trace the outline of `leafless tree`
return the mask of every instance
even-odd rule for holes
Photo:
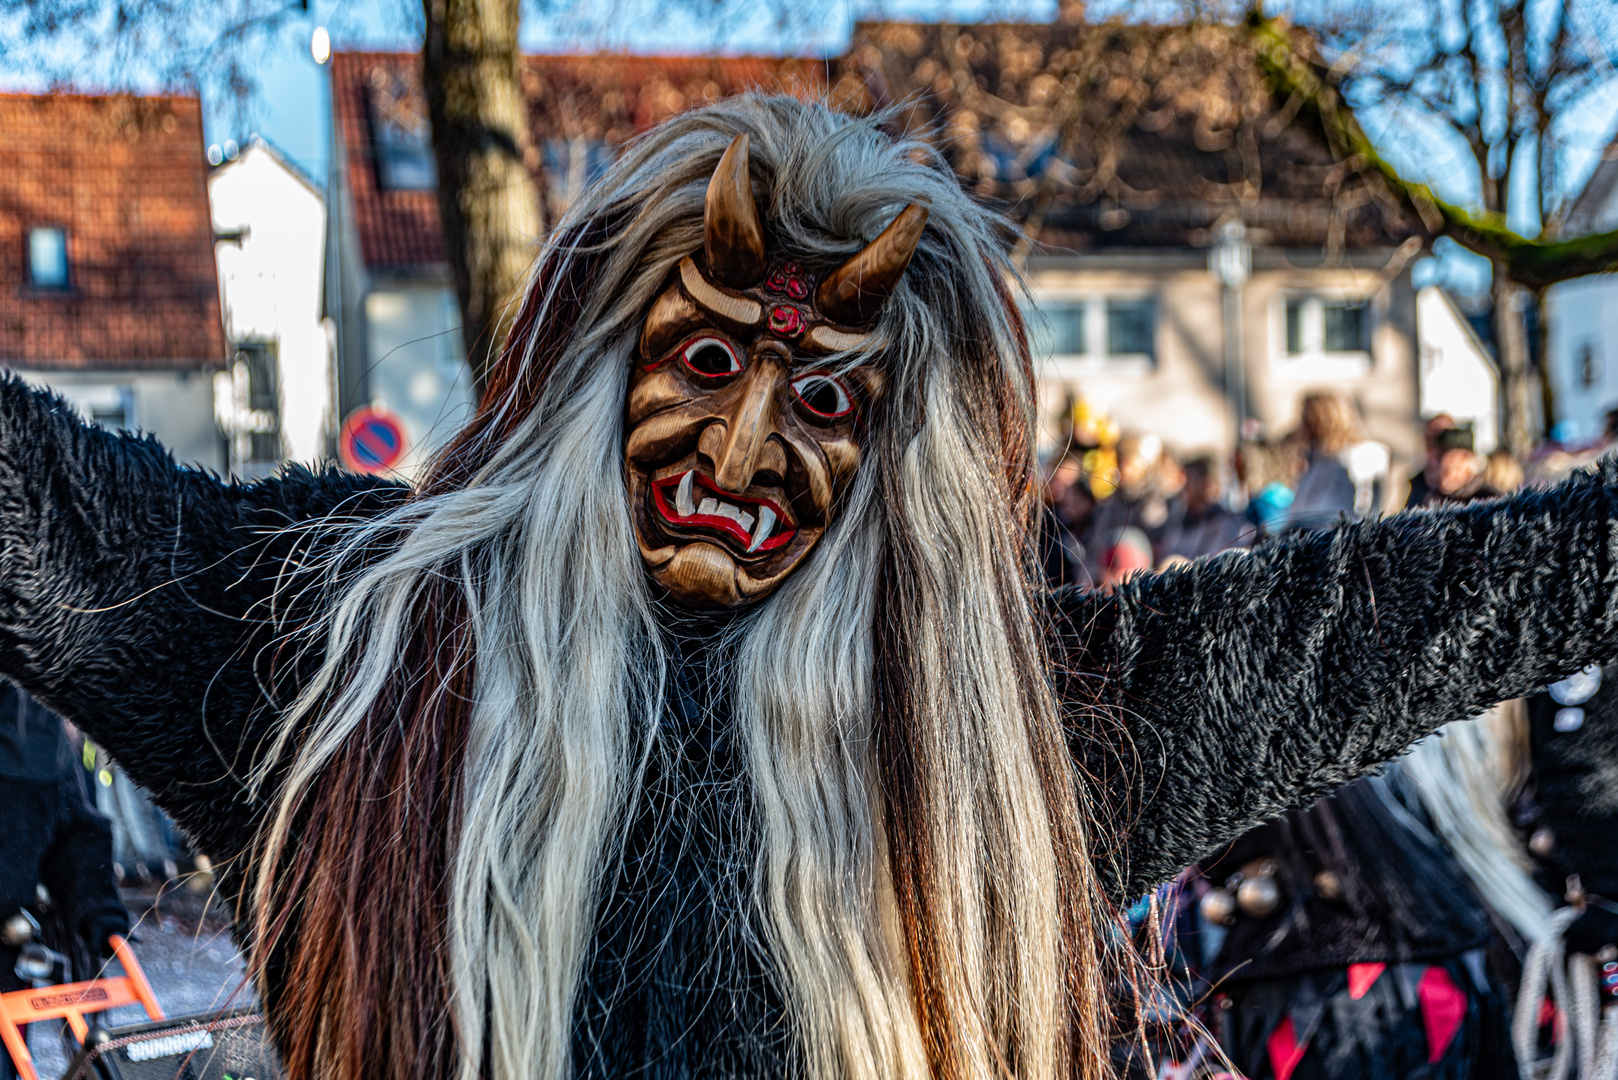
[[[1370,5],[1297,4],[1294,14],[1313,31],[1320,50],[1312,53],[1282,20],[1255,13],[1248,21],[1277,85],[1324,114],[1342,152],[1373,164],[1390,184],[1416,206],[1434,233],[1447,235],[1491,261],[1496,334],[1504,385],[1503,427],[1508,448],[1519,454],[1530,447],[1534,366],[1521,315],[1528,303],[1543,307],[1546,288],[1559,281],[1618,267],[1618,234],[1568,235],[1563,210],[1568,193],[1562,174],[1568,122],[1579,105],[1615,81],[1613,59],[1618,56],[1618,9],[1608,0],[1390,0]],[[1434,144],[1451,143],[1463,152],[1462,167],[1477,187],[1476,203],[1465,207],[1440,198],[1431,186],[1410,181],[1378,153],[1353,116],[1374,109],[1391,118],[1390,129],[1422,133]],[[1512,185],[1530,184],[1540,224],[1525,235],[1507,226]]]

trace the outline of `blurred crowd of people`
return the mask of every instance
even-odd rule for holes
[[[1124,1070],[1183,1080],[1240,1076],[1255,1080],[1514,1077],[1618,1078],[1618,802],[1602,791],[1614,769],[1602,751],[1618,724],[1618,665],[1587,670],[1524,701],[1505,703],[1479,721],[1461,717],[1392,767],[1256,829],[1139,903],[1131,916],[1147,950],[1159,955],[1178,996],[1157,1011],[1179,1033]],[[1618,409],[1599,439],[1578,447],[1549,442],[1520,461],[1501,449],[1484,453],[1471,426],[1444,414],[1426,420],[1424,457],[1413,476],[1393,475],[1390,448],[1367,436],[1351,398],[1320,391],[1302,399],[1298,428],[1273,440],[1252,424],[1229,461],[1204,454],[1177,459],[1157,434],[1122,433],[1079,409],[1070,447],[1047,467],[1043,565],[1050,582],[1112,589],[1135,574],[1265,542],[1278,534],[1378,516],[1386,510],[1462,504],[1556,481],[1618,447]]]
[[[1045,467],[1046,527],[1042,557],[1050,582],[1106,588],[1142,570],[1160,569],[1232,548],[1245,548],[1288,529],[1324,527],[1344,517],[1357,520],[1383,512],[1396,486],[1409,486],[1403,507],[1414,508],[1500,496],[1522,485],[1526,468],[1503,449],[1480,453],[1472,427],[1442,413],[1427,421],[1425,461],[1414,477],[1392,477],[1390,448],[1366,435],[1354,402],[1340,392],[1320,391],[1303,398],[1299,426],[1281,438],[1267,438],[1258,424],[1250,422],[1241,446],[1229,460],[1205,452],[1178,459],[1157,433],[1116,434],[1106,423],[1080,411],[1070,446]],[[1588,461],[1598,448],[1551,447],[1531,459],[1540,473],[1565,473],[1575,458]]]

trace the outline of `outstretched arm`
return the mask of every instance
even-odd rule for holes
[[[403,488],[338,473],[288,469],[275,479],[242,486],[178,465],[153,439],[111,433],[85,423],[60,399],[0,374],[0,671],[107,746],[128,772],[217,859],[235,855],[251,838],[255,814],[241,787],[263,727],[270,669],[289,626],[282,616],[295,590],[276,591],[281,574],[321,541],[313,525],[347,514],[372,514],[402,496]]]
[[[1065,590],[1054,595],[1056,681],[1077,759],[1108,815],[1107,835],[1097,837],[1097,858],[1109,893],[1131,897],[1278,812],[1296,807],[1368,771],[1448,720],[1472,715],[1618,652],[1618,465],[1609,459],[1596,476],[1581,475],[1550,491],[1458,508],[1418,512],[1312,533],[1288,535],[1251,553],[1231,553],[1131,582],[1111,597]]]

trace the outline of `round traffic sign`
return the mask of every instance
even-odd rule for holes
[[[342,424],[337,442],[339,456],[345,466],[352,471],[369,474],[385,472],[396,466],[403,457],[408,447],[408,440],[402,425],[395,417],[371,406],[363,406],[352,411]]]

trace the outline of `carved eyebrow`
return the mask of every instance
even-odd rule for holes
[[[865,333],[849,333],[821,325],[813,327],[805,337],[804,344],[816,352],[833,353],[854,350],[865,344],[870,335]]]
[[[756,301],[722,291],[708,282],[688,255],[680,263],[681,283],[686,293],[701,307],[716,316],[742,326],[752,327],[761,323],[763,319],[763,306]]]

